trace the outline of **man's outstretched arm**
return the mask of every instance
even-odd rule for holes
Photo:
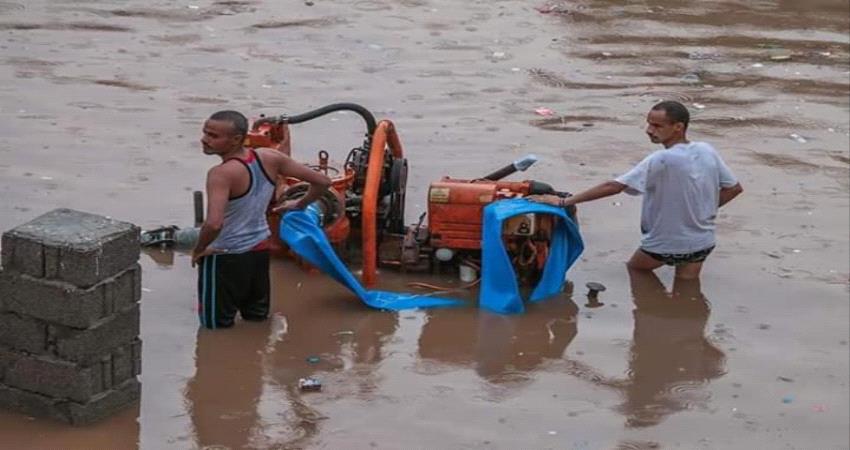
[[[548,204],[555,206],[564,207],[573,205],[606,197],[617,194],[623,191],[627,186],[614,180],[610,180],[566,198],[562,198],[554,195],[533,195],[528,197],[530,200]]]
[[[719,207],[721,207],[742,193],[743,189],[740,183],[738,183],[733,186],[729,187],[721,187],[719,194]]]

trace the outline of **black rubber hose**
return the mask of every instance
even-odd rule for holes
[[[353,111],[362,117],[366,123],[369,136],[373,134],[377,125],[374,115],[364,107],[353,103],[335,103],[317,109],[293,116],[281,116],[280,119],[291,124],[295,124],[305,122],[330,113],[340,111]]]

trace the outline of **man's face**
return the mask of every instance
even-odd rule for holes
[[[210,119],[205,122],[203,128],[201,141],[204,153],[209,155],[226,153],[240,147],[244,137],[236,133],[233,124],[227,121],[214,120]]]
[[[656,144],[666,142],[684,130],[684,124],[680,123],[672,123],[667,116],[665,110],[651,110],[648,114],[646,119],[647,123],[646,132],[652,142]]]

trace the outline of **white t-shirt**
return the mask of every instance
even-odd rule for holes
[[[614,180],[627,186],[626,192],[632,195],[644,195],[641,218],[641,248],[652,253],[673,254],[692,253],[715,245],[715,220],[718,208],[720,187],[733,187],[738,181],[713,147],[705,142],[690,142],[680,144],[650,154],[632,169]]]

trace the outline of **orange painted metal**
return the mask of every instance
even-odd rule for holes
[[[394,158],[403,158],[403,148],[391,120],[382,120],[378,124],[373,134],[370,148],[362,206],[361,226],[363,261],[362,283],[367,287],[373,287],[377,281],[377,220],[378,198],[384,164],[385,153],[388,146]]]
[[[428,211],[431,245],[435,248],[467,249],[476,250],[481,248],[481,229],[483,221],[483,208],[494,201],[502,199],[521,197],[529,194],[531,183],[527,181],[517,182],[481,180],[459,180],[445,177],[440,181],[430,184],[428,200]]]

